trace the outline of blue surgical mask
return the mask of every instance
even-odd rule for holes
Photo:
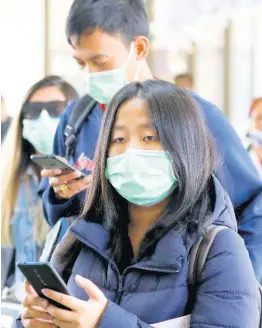
[[[142,206],[148,206],[156,204],[165,199],[177,186],[177,180],[174,174],[172,162],[170,155],[168,152],[161,150],[149,150],[129,149],[126,153],[108,158],[106,168],[106,177],[121,196],[131,203]]]
[[[129,82],[126,75],[126,70],[134,51],[134,43],[132,42],[128,58],[126,64],[122,67],[113,70],[93,73],[85,72],[85,79],[86,85],[85,90],[87,94],[97,101],[102,104],[108,104],[116,93]],[[137,71],[134,80],[137,80],[138,75],[140,68],[140,62],[139,60]]]
[[[54,118],[50,117],[50,116],[46,110],[43,110],[37,119],[25,119],[22,121],[23,127],[22,134],[23,138],[29,141],[37,151],[44,154],[48,154],[52,153],[53,149],[53,145],[55,133],[59,122],[59,118]]]

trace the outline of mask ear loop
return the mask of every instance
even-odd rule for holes
[[[139,75],[141,67],[141,59],[140,61],[139,59],[137,68],[133,81],[138,81],[139,79],[138,80],[139,76]]]
[[[125,69],[128,65],[130,61],[134,51],[135,45],[133,40],[130,47],[130,49],[127,61],[125,65],[124,64]],[[133,81],[138,81],[138,79],[141,67],[141,62],[140,60],[136,62],[138,62],[138,64],[137,69],[135,74],[134,77]]]
[[[136,73],[135,73],[133,81],[137,81],[139,80],[139,76],[141,67],[141,60],[138,60],[137,62],[137,66]],[[132,54],[134,51],[135,46],[134,41],[133,41],[131,45],[130,52],[130,56],[132,56]]]

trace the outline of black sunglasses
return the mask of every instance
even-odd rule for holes
[[[23,105],[22,110],[22,114],[24,119],[37,119],[43,110],[47,111],[51,117],[56,118],[60,116],[63,112],[66,106],[67,102],[65,101],[53,101],[49,102],[28,102]]]

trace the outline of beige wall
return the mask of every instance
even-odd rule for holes
[[[66,18],[73,0],[47,0],[47,47],[46,52],[47,56],[47,61],[46,74],[56,74],[61,75],[74,85],[80,92],[83,90],[83,82],[81,73],[78,67],[73,59],[71,55],[71,50],[65,36],[65,28]]]
[[[256,11],[255,16],[254,34],[253,41],[254,46],[253,57],[253,97],[262,97],[262,6]]]
[[[83,91],[83,81],[81,73],[71,56],[71,51],[65,36],[65,23],[68,12],[73,0],[1,0],[0,21],[2,34],[1,39],[2,48],[0,61],[1,63],[1,93],[5,99],[7,110],[12,116],[16,114],[25,95],[31,85],[48,74],[57,74],[62,76],[74,85],[80,93]]]
[[[193,74],[195,78],[195,91],[208,100],[209,100],[216,104],[221,110],[225,111],[225,70],[224,71],[225,63],[225,26],[218,20],[213,19],[205,24],[204,24],[199,27],[200,31],[199,34],[200,36],[195,44],[194,51],[194,55]]]
[[[12,115],[16,113],[29,87],[35,82],[44,76],[45,58],[44,54],[45,44],[45,39],[44,16],[45,11],[44,0],[1,0],[0,16],[1,32],[1,54],[0,58],[1,66],[1,91],[5,100],[8,112]]]
[[[187,69],[188,57],[191,57],[192,67],[196,82],[196,91],[201,95],[217,104],[221,109],[226,111],[234,125],[242,132],[246,129],[248,107],[253,96],[262,96],[262,19],[262,8],[256,10],[251,20],[246,20],[241,16],[236,15],[231,25],[231,32],[226,40],[223,27],[214,21],[206,22],[200,29],[193,51],[187,46],[183,49],[177,50],[178,45],[183,45],[184,41],[180,34],[169,28],[169,34],[158,33],[159,41],[153,38],[153,43],[157,45],[151,55],[151,61],[154,73],[159,77],[171,79],[176,74]],[[71,51],[65,37],[65,23],[68,12],[73,0],[1,0],[0,21],[2,32],[1,71],[2,85],[1,90],[6,100],[8,109],[12,114],[16,113],[27,89],[46,74],[57,74],[61,75],[74,85],[81,93],[83,89],[83,75],[71,56]],[[159,31],[163,28],[161,20],[155,21],[151,28]],[[152,2],[157,0],[151,0],[151,16],[159,17],[153,10]]]
[[[189,25],[181,29],[176,19],[175,12],[170,16],[170,6],[178,6],[178,2],[169,0],[169,7],[163,6],[155,0],[159,10],[154,17],[153,27],[155,50],[156,55],[152,57],[155,62],[154,67],[157,71],[157,76],[161,78],[170,78],[175,74],[182,73],[188,70],[193,74],[195,82],[195,91],[203,97],[216,104],[220,109],[224,111],[239,134],[243,137],[249,127],[248,112],[253,97],[262,96],[262,15],[262,6],[247,10],[237,10],[227,19],[219,17],[206,17],[196,23],[193,27]],[[189,32],[188,41],[186,42],[188,30]],[[161,59],[157,54],[163,55]],[[166,22],[169,16],[170,22]],[[168,57],[173,59],[168,61]],[[190,47],[187,42],[191,43]]]

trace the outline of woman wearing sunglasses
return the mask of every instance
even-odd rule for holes
[[[210,141],[209,134],[197,107],[187,91],[163,81],[153,80],[140,83],[132,83],[123,88],[113,99],[105,114],[97,149],[92,183],[83,216],[73,224],[56,250],[52,260],[55,267],[68,283],[72,296],[63,295],[50,290],[42,290],[46,296],[66,306],[72,311],[60,309],[39,298],[26,283],[27,295],[23,302],[22,325],[27,328],[124,328],[148,328],[153,324],[180,317],[191,312],[190,327],[212,328],[223,327],[253,328],[258,327],[260,303],[258,286],[248,253],[241,238],[236,231],[236,221],[229,197],[213,174],[215,168],[214,149]],[[219,232],[210,250],[201,276],[195,285],[196,299],[188,286],[188,261],[190,249],[200,235],[211,225],[223,225],[229,228]]]
[[[79,96],[75,89],[68,83],[59,76],[48,76],[41,80],[31,87],[17,116],[13,121],[3,145],[2,156],[2,197],[1,201],[2,209],[1,249],[2,257],[2,266],[1,274],[2,288],[5,287],[2,293],[2,298],[12,300],[20,300],[23,296],[23,277],[13,264],[19,261],[33,261],[37,260],[42,248],[48,228],[43,218],[41,201],[37,193],[40,177],[40,169],[30,161],[30,155],[37,153],[52,153],[53,140],[60,117],[64,110],[67,103],[72,101]]]

